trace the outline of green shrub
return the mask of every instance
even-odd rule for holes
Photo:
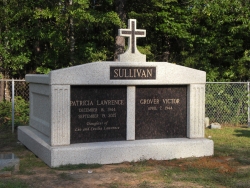
[[[14,122],[15,126],[23,125],[27,125],[28,124],[29,116],[29,103],[25,101],[22,97],[18,96],[16,97],[15,98],[15,118]],[[0,125],[11,125],[12,117],[12,103],[9,101],[3,101],[1,102],[0,103]]]

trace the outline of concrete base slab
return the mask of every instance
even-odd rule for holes
[[[7,167],[7,168],[10,167],[14,167],[15,172],[16,171],[19,171],[19,167],[20,161],[18,157],[13,153],[0,153],[0,170],[1,170]]]
[[[53,147],[49,145],[49,139],[48,137],[29,126],[18,127],[18,138],[21,142],[41,159],[50,167],[57,167],[61,165],[74,164],[91,164],[95,163],[102,164],[109,164],[135,161],[151,159],[158,160],[165,160],[182,158],[195,157],[209,156],[213,155],[214,149],[214,144],[212,140],[201,138],[194,139],[184,138],[159,139],[149,140],[121,141],[102,142],[73,144],[65,146],[57,146]]]

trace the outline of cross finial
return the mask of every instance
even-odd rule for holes
[[[137,37],[146,37],[146,30],[138,29],[136,27],[136,19],[129,19],[128,22],[128,29],[119,29],[118,34],[120,36],[128,37],[128,47],[127,51],[123,54],[119,55],[119,61],[130,61],[134,62],[136,61],[141,62],[145,62],[146,60],[146,55],[141,54],[137,49],[137,44],[136,46],[137,41]]]

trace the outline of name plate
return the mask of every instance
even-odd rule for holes
[[[121,66],[115,67],[111,66],[110,69],[110,79],[113,80],[148,80],[152,80],[156,79],[156,67],[119,67]]]

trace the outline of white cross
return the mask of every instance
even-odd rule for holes
[[[128,22],[128,29],[119,29],[118,34],[120,36],[129,37],[128,44],[128,51],[127,49],[128,53],[130,51],[134,54],[137,50],[136,44],[137,39],[135,38],[140,37],[146,37],[146,30],[138,29],[136,27],[136,19],[129,19]]]

